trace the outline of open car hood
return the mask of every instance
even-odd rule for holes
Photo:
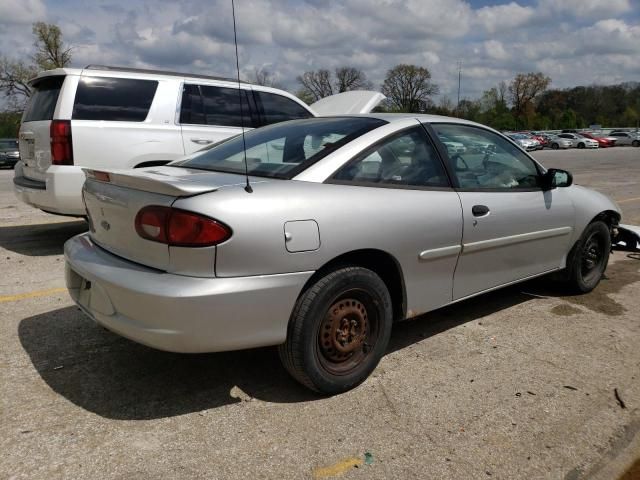
[[[370,113],[380,102],[386,98],[382,93],[374,91],[362,90],[353,90],[325,97],[310,105],[311,109],[315,112],[317,116],[324,116],[354,114],[363,114]]]

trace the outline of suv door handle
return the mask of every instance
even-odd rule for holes
[[[488,207],[484,205],[474,205],[472,208],[472,212],[473,216],[479,217],[487,215],[490,211],[489,207]]]
[[[210,140],[202,138],[190,138],[191,142],[202,145],[212,144],[212,140]]]

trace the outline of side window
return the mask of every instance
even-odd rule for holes
[[[262,105],[264,120],[264,124],[267,125],[288,120],[308,118],[312,116],[311,113],[299,104],[292,100],[283,96],[257,90],[253,92],[257,97]]]
[[[202,98],[200,92],[199,85],[185,84],[183,88],[180,116],[180,124],[206,124],[204,115]]]
[[[454,124],[431,124],[447,151],[461,188],[466,189],[503,189],[508,190],[537,188],[539,171],[534,162],[516,146],[498,134],[474,126]]]
[[[382,141],[343,167],[332,178],[340,183],[369,184],[370,186],[387,185],[426,187],[448,187],[449,183],[443,166],[427,136],[422,127],[417,127],[399,133]]]
[[[123,121],[140,122],[145,120],[151,106],[158,85],[157,81],[122,78],[98,77],[85,77],[80,78],[76,94],[72,116],[73,119],[84,120]]]
[[[238,89],[201,85],[200,89],[202,96],[204,111],[205,123],[208,125],[215,125],[235,127],[254,127],[247,95],[248,91],[243,88],[240,95]],[[239,98],[241,95],[242,101],[242,109],[240,106]],[[241,111],[243,120],[241,122]]]

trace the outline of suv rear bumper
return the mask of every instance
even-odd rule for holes
[[[171,274],[134,263],[113,255],[92,242],[89,234],[85,233],[68,240],[65,245],[66,273],[66,284],[72,298],[88,316],[111,331],[137,342],[161,350],[185,353],[210,352],[241,349],[281,344],[285,340],[289,319],[298,295],[313,272],[303,272],[245,277],[219,278],[202,278]]]
[[[29,178],[24,175],[23,162],[18,162],[15,167],[14,184],[14,192],[18,199],[28,204],[45,211],[64,215],[81,216],[87,215],[82,201],[81,191],[86,176],[79,166],[50,166],[47,170],[44,181]]]

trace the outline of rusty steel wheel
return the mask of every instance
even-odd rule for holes
[[[371,346],[375,344],[378,334],[378,320],[374,309],[365,306],[372,303],[370,296],[364,291],[347,292],[330,306],[320,326],[318,334],[318,353],[321,364],[329,372],[336,375],[348,373],[358,366],[371,350]]]
[[[336,394],[353,388],[364,381],[375,368],[388,345],[393,317],[391,298],[385,282],[373,271],[359,266],[345,266],[321,275],[307,287],[299,297],[293,310],[288,328],[286,341],[279,348],[280,357],[284,366],[295,379],[312,390],[325,394]]]

